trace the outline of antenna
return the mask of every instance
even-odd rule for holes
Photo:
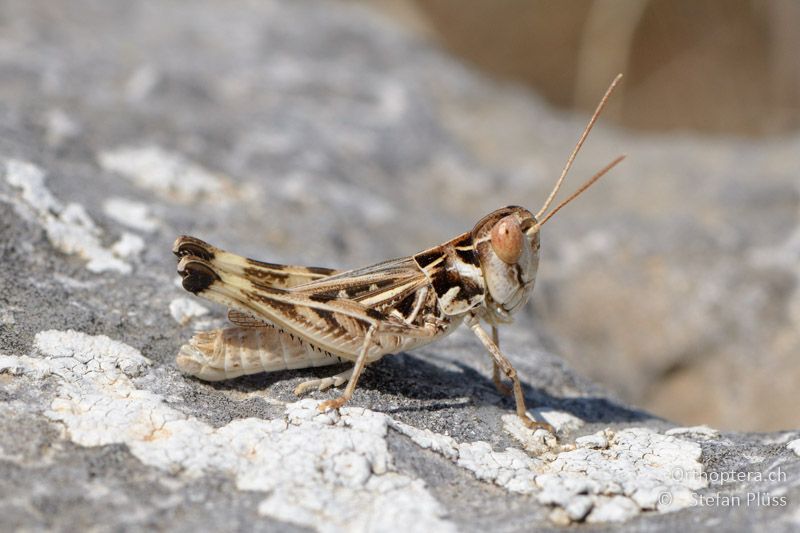
[[[606,91],[579,139],[568,159],[562,172],[553,189],[544,204],[535,217],[538,220],[551,204],[555,198],[561,186],[579,151],[599,116],[605,106],[608,99],[623,75],[620,73],[614,79]],[[618,159],[615,163],[605,169],[607,171],[620,161]],[[603,172],[594,179],[599,179]],[[591,183],[584,187],[581,191],[588,187]]]
[[[561,209],[581,194],[626,157],[625,155],[620,155],[589,179],[583,185],[551,211],[541,220],[537,224],[535,227],[540,227]]]

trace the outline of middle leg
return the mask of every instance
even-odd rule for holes
[[[360,353],[353,368],[349,381],[342,395],[337,398],[323,402],[319,405],[318,409],[323,412],[332,409],[337,409],[342,406],[351,399],[359,378],[365,366],[370,346],[371,346],[373,334],[377,325],[371,325],[366,333]]]
[[[317,379],[309,380],[299,384],[293,391],[295,395],[299,396],[303,394],[307,391],[315,388],[320,391],[326,390],[332,386],[337,387],[341,385],[351,378],[354,368],[350,368],[350,369],[332,376]]]

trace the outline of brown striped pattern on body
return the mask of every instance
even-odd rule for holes
[[[429,281],[434,290],[442,311],[447,315],[457,315],[465,313],[483,302],[485,294],[484,280],[478,257],[475,251],[471,234],[465,233],[446,243],[415,255],[414,259]]]
[[[230,315],[234,322],[243,326],[259,328],[269,324],[293,335],[314,348],[350,360],[355,360],[363,345],[367,330],[373,326],[377,327],[368,352],[368,362],[376,360],[384,355],[411,348],[430,341],[448,330],[449,321],[430,314],[431,301],[421,297],[428,293],[425,277],[411,260],[403,260],[403,265],[410,265],[413,269],[398,268],[392,285],[379,290],[374,285],[374,272],[356,276],[352,285],[338,278],[327,284],[328,278],[288,289],[271,288],[229,266],[229,262],[208,261],[196,256],[186,255],[179,260],[178,271],[183,277],[183,286],[197,294],[233,309]],[[413,304],[408,306],[409,315],[387,314],[394,302],[417,294]],[[341,294],[353,289],[362,297],[361,301],[344,297],[319,296],[318,291],[328,291],[334,286]],[[433,312],[438,307],[433,299]]]
[[[196,257],[207,261],[213,266],[242,275],[254,280],[263,285],[278,288],[289,288],[333,275],[338,272],[334,269],[319,267],[311,267],[275,264],[247,258],[223,250],[194,237],[188,236],[179,236],[173,246],[173,253],[180,258],[188,256]]]

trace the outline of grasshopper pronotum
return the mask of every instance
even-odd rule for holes
[[[539,261],[540,228],[560,209],[584,191],[623,159],[620,155],[581,186],[577,191],[546,214],[577,154],[621,75],[612,82],[580,137],[550,195],[536,215],[521,207],[503,207],[483,217],[471,230],[447,242],[410,256],[343,273],[332,269],[264,263],[223,251],[193,237],[181,236],[175,242],[173,252],[180,258],[177,269],[186,290],[229,307],[228,317],[234,327],[199,332],[180,349],[176,362],[182,371],[204,380],[215,381],[254,373],[329,365],[351,360],[355,366],[341,374],[300,384],[294,391],[298,395],[312,388],[323,389],[348,382],[344,392],[337,398],[320,403],[320,411],[342,407],[351,397],[364,367],[386,355],[419,347],[445,336],[461,323],[466,322],[494,359],[493,381],[502,394],[512,392],[501,381],[500,370],[512,381],[517,413],[529,427],[553,428],[528,417],[521,385],[515,369],[499,350],[498,325],[511,322],[532,291]],[[491,336],[480,325],[481,319],[491,326]]]

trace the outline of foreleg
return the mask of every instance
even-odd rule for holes
[[[477,318],[473,316],[469,320],[468,325],[490,353],[495,363],[506,375],[512,382],[517,414],[528,427],[533,428],[541,428],[555,434],[555,431],[549,423],[534,421],[527,415],[527,411],[520,381],[515,370],[486,332],[480,325]]]
[[[512,393],[512,389],[502,382],[500,371],[500,367],[495,359],[493,357],[493,374],[492,378],[495,386],[498,391],[501,394],[505,396],[510,396]],[[500,346],[498,329],[496,326],[492,326],[492,340],[497,348]]]

